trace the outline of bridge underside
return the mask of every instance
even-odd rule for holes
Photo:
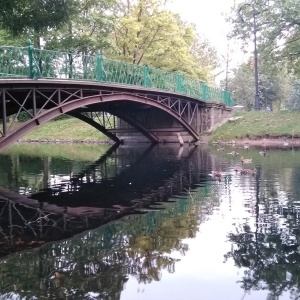
[[[199,139],[199,135],[230,114],[231,109],[221,104],[203,102],[176,94],[168,93],[156,90],[145,90],[141,88],[85,82],[76,82],[49,80],[30,80],[11,79],[0,81],[0,120],[2,124],[0,131],[0,149],[19,139],[30,131],[39,126],[62,114],[68,114],[89,124],[105,134],[116,143],[122,142],[140,142],[165,143],[178,142],[178,135],[182,136],[183,142],[195,142]],[[21,124],[16,121],[26,114],[28,121]]]

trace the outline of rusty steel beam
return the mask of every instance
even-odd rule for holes
[[[159,143],[159,139],[157,136],[147,129],[140,123],[133,119],[128,115],[124,113],[118,112],[119,113],[115,114],[116,116],[125,121],[130,125],[140,132],[146,137],[153,143]]]
[[[27,133],[32,130],[36,127],[47,122],[52,119],[62,114],[64,114],[81,107],[96,104],[112,103],[116,103],[122,101],[129,101],[131,102],[147,104],[153,107],[156,107],[166,112],[176,119],[187,131],[196,142],[198,139],[198,135],[196,131],[183,119],[177,114],[169,108],[166,107],[161,104],[154,101],[154,100],[136,96],[129,94],[121,93],[123,94],[111,94],[99,96],[93,96],[75,100],[67,102],[53,108],[47,110],[39,114],[23,124],[23,125],[16,130],[0,140],[0,148],[2,148],[17,140]],[[145,135],[151,136],[154,135],[149,133],[140,126],[139,127]]]
[[[122,117],[126,119],[126,122],[148,137],[153,142],[157,142],[156,130],[150,130],[151,122],[147,122],[146,116],[137,116],[138,113],[149,108],[155,108],[166,113],[172,118],[178,122],[194,141],[198,140],[198,134],[209,125],[209,117],[204,116],[202,110],[206,108],[218,107],[227,110],[232,108],[226,108],[224,104],[200,101],[187,96],[181,95],[171,92],[163,91],[141,87],[129,86],[97,82],[72,81],[51,79],[41,79],[37,80],[25,79],[0,79],[0,98],[3,102],[0,106],[0,118],[2,117],[3,129],[2,136],[7,136],[0,141],[0,143],[7,143],[8,136],[11,141],[16,139],[37,126],[46,122],[54,117],[64,113],[84,111],[84,107],[90,107],[94,112],[101,111],[111,111],[111,113],[117,113],[122,111]],[[18,114],[23,111],[27,111],[30,115],[31,121],[30,120],[19,129],[18,133],[12,132],[13,124],[8,128],[8,117],[14,114]],[[126,111],[126,107],[136,111],[136,116],[133,117]],[[100,131],[105,129],[109,132],[108,126],[102,119],[103,127],[97,127]],[[166,126],[165,130],[171,132],[174,127]],[[114,125],[109,124],[110,128],[119,129]]]
[[[109,131],[103,126],[96,122],[92,119],[82,114],[76,112],[76,111],[72,111],[67,114],[79,119],[84,122],[90,125],[98,130],[107,136],[117,144],[121,144],[121,143],[120,139],[116,136],[110,131]]]
[[[7,122],[6,105],[6,92],[4,88],[2,91],[2,117],[3,129],[2,134],[3,132],[3,136],[6,136],[7,132]]]

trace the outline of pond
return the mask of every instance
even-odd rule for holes
[[[300,201],[300,150],[291,148],[281,149],[268,149],[265,153],[257,149],[231,148],[220,149],[216,146],[183,147],[166,145],[152,146],[147,145],[111,147],[107,145],[59,145],[15,144],[0,154],[0,299],[103,299],[107,300],[158,299],[293,299],[300,299],[300,232],[299,223]],[[241,163],[241,157],[252,160],[250,164]],[[234,150],[240,154],[236,155],[229,154]]]

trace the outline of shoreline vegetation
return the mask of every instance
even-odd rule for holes
[[[51,121],[37,128],[29,133],[18,140],[19,143],[62,143],[66,144],[75,143],[98,144],[112,144],[113,142],[105,135],[86,123],[79,120],[75,118],[67,118],[65,119],[60,119]]]
[[[249,112],[236,112],[233,117],[229,119],[226,123],[219,127],[206,137],[208,143],[217,144],[234,144],[238,146],[243,145],[247,145],[263,147],[287,147],[289,146],[300,147],[300,112],[280,111],[276,112],[256,111],[251,111]]]
[[[252,146],[269,147],[284,147],[291,146],[300,147],[300,113],[296,112],[281,111],[277,112],[253,111],[248,112],[238,112],[224,124],[217,128],[212,132],[205,134],[201,137],[201,143],[208,144],[225,144],[238,146],[247,144]],[[66,144],[70,143],[103,144],[114,144],[106,136],[89,125],[76,119],[68,118],[49,122],[26,135],[17,142],[22,143],[62,143]]]

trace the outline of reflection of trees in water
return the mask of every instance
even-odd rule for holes
[[[22,156],[15,154],[17,155],[0,155],[0,178],[1,186],[22,194],[30,194],[36,192],[41,189],[47,188],[49,183],[51,183],[51,173],[63,174],[69,178],[70,178],[72,172],[74,173],[79,171],[86,166],[87,162],[85,161],[69,161],[65,159],[58,158]]]
[[[172,251],[178,251],[184,256],[189,247],[182,240],[195,237],[199,224],[205,221],[207,213],[212,211],[219,203],[210,188],[206,186],[197,189],[189,194],[193,197],[179,198],[170,203],[165,203],[165,209],[150,212],[146,214],[125,217],[122,221],[114,222],[80,235],[76,238],[44,246],[36,252],[20,253],[1,261],[0,266],[1,290],[3,295],[13,292],[23,297],[48,297],[52,299],[75,299],[88,299],[88,292],[98,293],[97,299],[119,299],[129,275],[136,277],[139,282],[148,283],[161,279],[163,270],[170,272],[175,272],[175,264],[177,260],[172,255]]]
[[[297,194],[297,189],[293,190],[293,176],[290,183],[287,187],[287,192],[281,190],[279,183],[275,181],[263,180],[271,177],[265,172],[263,174],[264,178],[256,178],[256,199],[255,197],[248,201],[248,205],[253,208],[253,214],[252,218],[247,220],[245,224],[236,225],[235,232],[228,235],[229,240],[232,244],[232,250],[225,255],[225,261],[232,258],[237,266],[245,269],[243,277],[241,281],[242,287],[245,291],[258,290],[265,290],[269,291],[268,300],[277,299],[284,292],[289,291],[291,299],[300,299],[300,231],[299,227],[300,215],[300,202],[294,198]],[[288,176],[290,179],[290,169],[284,171],[283,179],[279,178],[278,180],[284,180]]]
[[[245,232],[236,235],[232,234],[229,237],[230,241],[234,244],[233,250],[225,255],[226,260],[233,257],[235,264],[239,267],[246,268],[245,275],[241,281],[242,287],[245,291],[256,290],[268,290],[273,295],[279,296],[284,291],[290,290],[295,295],[300,296],[299,290],[300,278],[300,271],[299,267],[300,261],[300,256],[298,246],[292,245],[283,245],[279,235],[269,234],[262,233],[258,235],[258,239],[254,241],[254,234],[250,232]]]

